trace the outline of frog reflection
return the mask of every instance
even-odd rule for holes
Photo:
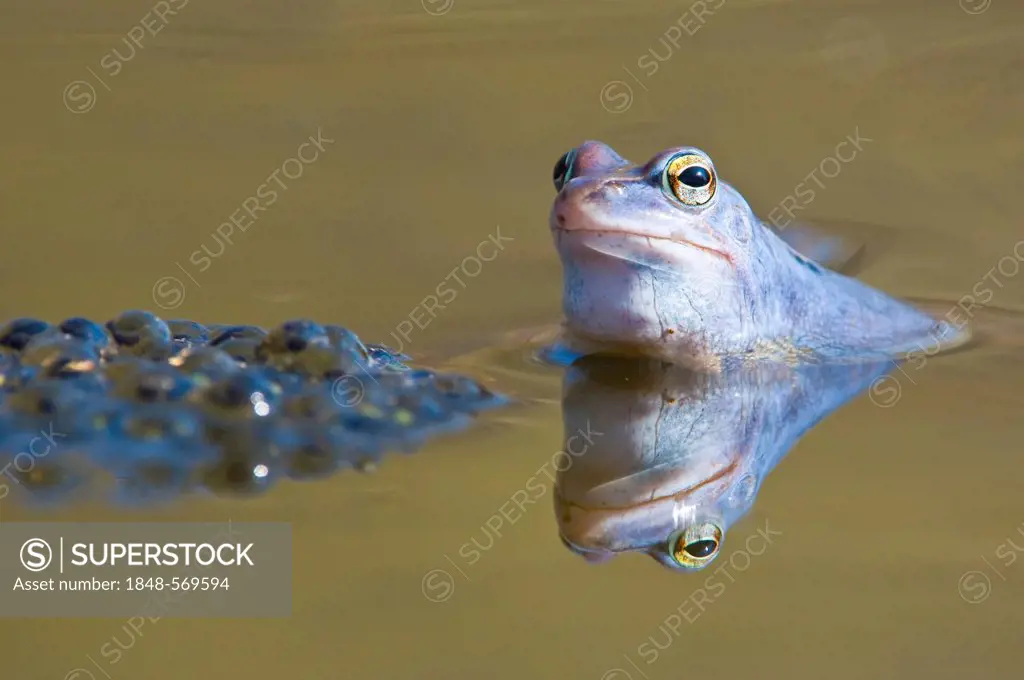
[[[590,562],[602,562],[621,552],[645,552],[670,569],[684,571],[703,569],[718,556],[727,530],[749,511],[764,480],[804,433],[891,370],[893,363],[801,366],[765,365],[717,374],[698,374],[681,367],[648,360],[591,357],[578,361],[564,375],[563,416],[566,439],[589,425],[603,433],[556,478],[554,501],[560,536],[567,547]]]

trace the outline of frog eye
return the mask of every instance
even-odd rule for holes
[[[715,171],[709,159],[702,155],[691,153],[683,153],[672,158],[666,165],[663,178],[664,188],[673,198],[687,205],[698,206],[707,203],[715,194],[717,183]]]
[[[703,523],[685,528],[673,534],[669,540],[668,551],[675,563],[680,567],[692,569],[702,568],[716,557],[721,546],[722,532],[719,527],[711,523]]]
[[[572,178],[573,163],[575,158],[575,149],[572,149],[561,156],[554,166],[553,175],[554,184],[556,191],[560,191],[566,182]]]

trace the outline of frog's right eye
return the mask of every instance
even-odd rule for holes
[[[708,203],[716,192],[717,182],[714,167],[706,156],[697,153],[687,152],[674,156],[665,166],[663,181],[665,192],[678,201],[691,206],[699,206]]]
[[[575,149],[572,149],[561,156],[554,166],[553,175],[554,184],[556,191],[560,191],[565,184],[572,178],[573,163],[575,158]]]
[[[721,529],[713,523],[706,522],[685,528],[673,534],[668,540],[668,552],[676,566],[686,569],[698,569],[702,568],[712,561],[717,555],[721,545],[723,533]]]

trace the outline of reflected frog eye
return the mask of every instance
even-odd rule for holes
[[[704,523],[685,528],[673,534],[669,540],[668,550],[674,561],[681,567],[695,569],[701,568],[713,560],[717,555],[721,546],[722,532],[719,527],[711,523]]]
[[[572,168],[575,157],[575,148],[563,154],[555,164],[553,172],[553,180],[556,191],[560,191],[566,182],[572,178]]]
[[[664,189],[673,198],[687,205],[698,206],[707,203],[715,195],[717,181],[714,168],[709,159],[702,155],[691,153],[683,153],[672,158],[666,165],[663,178]]]

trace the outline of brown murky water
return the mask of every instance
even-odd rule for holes
[[[405,321],[407,353],[474,344],[492,333],[557,320],[561,273],[546,230],[551,165],[563,151],[586,138],[602,139],[638,161],[669,145],[699,145],[763,216],[788,199],[805,216],[883,224],[893,237],[891,248],[862,277],[894,293],[956,300],[983,281],[999,306],[1024,306],[1024,282],[1012,257],[1021,229],[1024,7],[1008,0],[723,0],[687,2],[428,0],[267,2],[260,0],[76,3],[1,3],[0,40],[5,164],[0,169],[0,210],[6,230],[0,268],[0,315],[108,317],[139,306],[208,322],[272,323],[297,316],[347,324],[369,340],[385,341]],[[932,678],[1015,676],[1023,663],[1024,567],[1007,559],[1006,542],[1024,532],[1020,339],[1011,337],[1000,353],[955,355],[897,375],[899,401],[881,409],[865,395],[812,431],[767,481],[751,514],[729,534],[734,548],[767,524],[780,535],[692,620],[668,635],[664,623],[702,587],[706,575],[676,575],[637,555],[589,566],[559,543],[548,491],[470,564],[458,551],[468,541],[489,545],[485,524],[561,446],[558,372],[541,372],[529,382],[493,374],[542,401],[409,457],[389,459],[375,476],[340,475],[317,484],[285,484],[253,500],[202,500],[128,515],[88,506],[43,516],[5,503],[2,518],[287,520],[295,527],[293,617],[274,620],[159,620],[130,638],[123,620],[8,620],[0,625],[2,675],[23,680],[219,677],[276,678],[538,677],[605,678],[735,677]],[[424,597],[424,576],[440,568],[452,577],[443,603]],[[420,305],[445,279],[456,295],[431,318]],[[957,591],[962,574],[980,570],[992,587],[980,603],[978,589]],[[833,161],[839,142],[856,135],[867,139],[850,161]],[[115,636],[130,646],[116,664],[99,652]],[[814,201],[796,192],[817,167]],[[654,639],[662,649],[655,660],[637,650]]]

